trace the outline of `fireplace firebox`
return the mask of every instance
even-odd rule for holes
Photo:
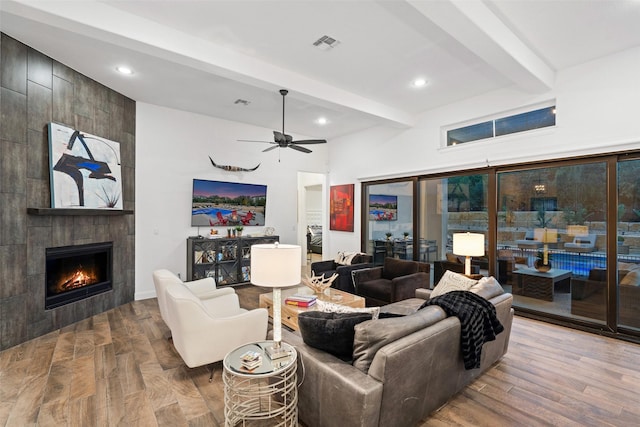
[[[100,243],[51,248],[46,248],[46,272],[45,283],[46,287],[45,300],[45,309],[51,309],[102,293],[112,290],[112,260],[113,242],[108,242]]]

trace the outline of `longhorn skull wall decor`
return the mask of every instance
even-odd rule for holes
[[[230,165],[222,165],[216,164],[210,156],[209,157],[211,162],[214,167],[222,169],[228,171],[243,171],[247,172],[254,171],[260,166],[260,163],[256,166],[254,168],[248,169]]]

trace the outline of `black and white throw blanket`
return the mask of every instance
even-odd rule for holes
[[[504,327],[497,318],[494,305],[482,297],[470,291],[451,291],[426,301],[421,308],[431,305],[438,305],[445,311],[448,316],[457,316],[461,323],[461,348],[465,370],[480,368],[482,347],[484,343],[495,340],[497,334],[503,331]]]

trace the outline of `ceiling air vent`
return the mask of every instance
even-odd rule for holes
[[[322,50],[328,50],[335,47],[341,43],[337,40],[329,36],[325,35],[324,35],[314,42],[313,45],[317,47]]]
[[[241,105],[248,106],[250,103],[251,102],[243,99],[237,99],[234,103],[235,104],[239,104]]]

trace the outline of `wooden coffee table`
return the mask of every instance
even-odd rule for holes
[[[298,330],[298,315],[302,312],[316,310],[316,305],[306,308],[289,305],[284,302],[287,297],[294,294],[307,294],[312,295],[313,291],[305,286],[282,289],[282,297],[281,320],[283,324],[294,330]],[[330,288],[324,294],[317,296],[320,300],[354,308],[365,308],[365,298],[336,289]],[[270,317],[273,317],[273,293],[260,294],[259,301],[259,307],[268,309]]]

